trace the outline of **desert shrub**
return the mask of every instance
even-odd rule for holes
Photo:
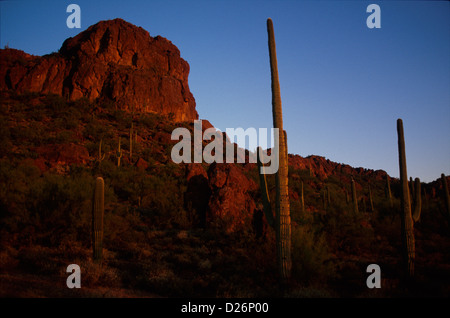
[[[47,247],[39,245],[30,245],[32,246],[27,246],[20,249],[17,257],[20,263],[20,267],[29,272],[37,274],[53,274],[58,273],[59,268],[65,265],[62,260],[60,256],[54,249]]]
[[[81,114],[91,113],[94,107],[94,104],[90,102],[88,98],[84,97],[81,98],[76,100],[69,103],[69,106],[74,109],[78,110]]]
[[[112,121],[113,120],[117,125],[117,129],[122,130],[126,130],[130,128],[131,126],[132,121],[132,117],[131,113],[128,112],[123,110],[115,110],[111,112]]]
[[[74,138],[74,134],[72,131],[68,130],[61,130],[63,131],[59,131],[53,139],[49,139],[52,143],[61,144],[63,144],[73,142],[77,139]]]
[[[59,112],[67,108],[67,104],[65,99],[59,95],[53,94],[48,94],[43,98],[42,103],[50,110],[54,112]]]
[[[30,187],[39,180],[40,172],[38,168],[33,165],[23,163],[18,166],[11,162],[3,159],[0,163],[0,199],[1,223],[0,228],[5,230],[8,232],[17,232],[19,233],[18,237],[26,236],[26,233],[20,232],[24,227],[23,225],[32,223],[26,204],[29,200],[28,195]]]
[[[151,129],[155,128],[158,123],[160,120],[160,116],[156,115],[158,114],[147,113],[146,114],[142,114],[139,119],[139,122],[145,126],[147,128]]]
[[[85,125],[83,132],[84,139],[85,138],[98,142],[102,139],[104,139],[104,144],[107,139],[112,139],[113,136],[111,130],[109,126],[105,126],[105,124],[98,120],[94,118],[90,118],[92,119]]]
[[[0,118],[0,152],[1,154],[5,154],[9,152],[9,149],[11,149],[11,137],[10,130],[6,116],[1,115]]]
[[[330,247],[336,251],[340,251],[352,254],[359,254],[365,250],[369,250],[374,238],[374,232],[366,215],[360,212],[356,214],[350,209],[344,209],[341,207],[331,206],[331,207],[323,218],[323,228],[329,238]]]
[[[28,126],[18,126],[12,127],[10,128],[11,140],[15,142],[16,143],[24,144],[25,143],[34,143],[35,141],[39,142],[41,140],[42,136],[42,132],[41,126],[37,125],[30,125]]]
[[[81,239],[85,242],[89,239],[91,202],[93,190],[93,177],[86,172],[79,170],[69,176],[65,176],[49,174],[45,174],[31,185],[27,197],[26,206],[29,213],[32,224],[39,232],[35,239],[40,243],[49,246],[53,246],[63,240],[72,240]]]
[[[318,284],[326,282],[330,278],[335,276],[335,268],[333,264],[333,257],[330,251],[327,241],[326,236],[321,232],[314,231],[311,226],[304,224],[306,225],[297,226],[292,228],[292,247],[293,269],[293,277],[301,283],[312,284]]]
[[[36,92],[30,92],[28,91],[19,93],[14,91],[11,95],[11,98],[20,102],[23,102],[24,104],[28,104],[30,101],[39,97],[40,97],[40,93]]]

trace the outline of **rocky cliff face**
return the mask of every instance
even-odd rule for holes
[[[148,32],[121,19],[98,22],[73,38],[66,39],[59,52],[40,57],[30,55],[18,50],[10,49],[0,50],[0,90],[12,89],[19,93],[26,91],[57,94],[73,100],[85,97],[91,100],[111,100],[121,109],[142,112],[154,112],[171,116],[177,122],[197,119],[198,115],[195,109],[195,100],[189,89],[188,82],[189,64],[181,58],[178,48],[168,40],[160,36],[151,37]]]

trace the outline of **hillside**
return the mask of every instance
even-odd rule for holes
[[[292,221],[293,277],[288,290],[281,288],[276,277],[275,233],[267,224],[263,213],[257,166],[253,163],[175,164],[171,159],[172,146],[171,133],[177,126],[193,130],[193,120],[198,118],[194,99],[187,86],[188,64],[180,58],[178,49],[162,37],[151,38],[148,33],[119,19],[99,23],[64,43],[59,53],[37,58],[13,49],[0,50],[0,232],[2,244],[0,248],[0,296],[5,297],[248,297],[406,297],[412,296],[450,297],[450,227],[442,194],[442,180],[422,185],[422,214],[414,229],[416,238],[416,282],[412,285],[402,284],[400,220],[400,185],[395,176],[390,176],[391,203],[386,191],[387,174],[383,171],[353,167],[316,156],[303,157],[289,153],[289,195]],[[103,263],[94,262],[92,255],[92,210],[95,179],[99,175],[105,180],[105,197]],[[83,269],[81,289],[70,290],[66,286],[66,266],[77,263]],[[366,266],[374,263],[381,266],[382,289],[368,289]],[[359,212],[353,212],[351,179],[355,181]],[[268,177],[270,197],[275,198],[274,175]],[[213,127],[206,120],[203,127]]]

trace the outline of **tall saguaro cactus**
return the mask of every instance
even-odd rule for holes
[[[402,245],[403,260],[407,276],[411,279],[414,275],[415,246],[414,229],[411,208],[410,194],[408,186],[408,179],[406,161],[405,144],[403,127],[403,123],[401,119],[397,119],[398,144],[400,177],[401,187],[401,223]]]
[[[102,177],[97,177],[95,186],[93,202],[92,217],[93,253],[93,257],[95,261],[102,261],[103,228],[104,204],[104,181]]]
[[[277,255],[277,260],[280,277],[285,284],[290,277],[292,268],[291,249],[291,230],[290,209],[288,187],[288,169],[287,146],[287,137],[286,133],[283,129],[282,108],[277,64],[276,49],[272,19],[267,19],[268,42],[270,59],[271,77],[272,99],[273,126],[279,131],[278,137],[274,141],[274,149],[279,153],[279,167],[275,177],[276,187],[275,220],[273,220],[273,215],[268,197],[267,185],[264,175],[260,176],[261,189],[263,197],[264,209],[268,223],[273,225],[276,233]],[[257,164],[261,169],[262,165],[259,159]],[[258,159],[260,154],[260,148],[258,151]]]

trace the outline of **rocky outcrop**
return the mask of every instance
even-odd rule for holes
[[[216,163],[212,163],[208,170],[208,177],[211,190],[211,196],[208,205],[208,218],[210,222],[215,223],[229,232],[238,230],[252,224],[256,207],[255,201],[254,197],[259,188],[254,181],[246,177],[242,170],[238,168],[236,164]]]
[[[152,112],[167,115],[176,122],[193,120],[199,118],[195,108],[195,100],[189,89],[188,82],[189,64],[181,58],[178,48],[168,40],[160,36],[153,37],[145,30],[120,19],[98,22],[74,37],[66,40],[58,52],[40,57],[30,55],[18,50],[10,49],[0,50],[0,90],[12,89],[19,93],[27,91],[58,94],[72,100],[86,97],[91,100],[112,101],[121,109],[140,112]]]
[[[49,144],[32,148],[33,150],[39,157],[35,159],[26,158],[27,164],[36,166],[42,172],[49,170],[59,174],[66,174],[70,169],[70,165],[86,165],[90,160],[88,149],[83,146],[72,143],[66,144]]]
[[[44,159],[53,164],[69,165],[72,164],[86,164],[89,160],[89,153],[87,149],[83,146],[71,143],[67,144],[50,144],[42,146],[37,147],[33,150],[39,155],[39,157]]]
[[[312,176],[318,177],[322,179],[325,179],[332,175],[342,175],[365,176],[379,181],[384,179],[386,175],[386,172],[382,170],[375,170],[360,168],[354,168],[348,165],[344,164],[337,163],[329,160],[324,157],[318,156],[314,156],[302,157],[298,155],[293,155],[289,154],[289,165],[296,169],[305,170],[309,170]]]

